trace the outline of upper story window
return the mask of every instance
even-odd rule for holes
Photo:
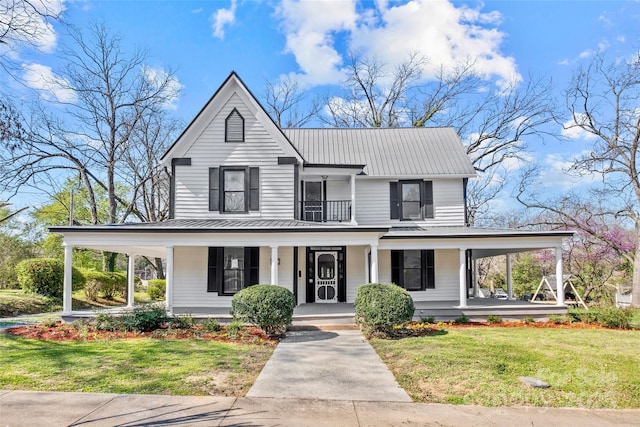
[[[219,211],[225,213],[245,213],[259,210],[259,168],[239,166],[223,167],[217,168],[209,168],[209,211]]]
[[[244,142],[244,119],[235,107],[227,117],[225,121],[225,142]]]
[[[433,195],[433,187],[431,181],[410,180],[406,181],[390,182],[390,219],[413,220],[418,220],[434,218]]]

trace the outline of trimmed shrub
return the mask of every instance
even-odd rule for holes
[[[165,298],[166,294],[166,279],[153,279],[148,281],[147,292],[151,299],[156,300],[161,300]]]
[[[286,325],[290,323],[292,319],[295,306],[295,299],[293,293],[287,289],[283,287],[275,285],[254,285],[241,290],[233,296],[231,313],[235,320],[252,323],[260,328],[267,334],[272,336],[284,334],[286,330]]]
[[[588,310],[584,309],[574,308],[569,310],[568,315],[571,319],[586,323],[597,324],[601,326],[612,328],[631,329],[632,310],[619,308],[611,306],[603,306],[601,307],[592,307]]]
[[[95,326],[97,330],[118,331],[134,331],[141,332],[152,331],[159,328],[165,324],[170,320],[163,305],[153,304],[134,308],[133,312],[124,314],[120,316],[116,316],[106,313],[99,313],[95,319]]]
[[[394,284],[373,283],[360,286],[358,289],[355,301],[355,320],[361,327],[366,336],[371,336],[378,333],[384,336],[389,336],[392,331],[393,327],[412,320],[414,312],[414,304],[411,295],[404,289]]]
[[[487,318],[487,323],[493,324],[497,324],[502,323],[503,320],[502,320],[501,316],[497,315],[488,315]]]
[[[62,299],[63,293],[64,271],[64,262],[57,259],[38,258],[24,260],[17,264],[16,269],[18,280],[22,289],[26,291],[58,299]],[[73,266],[72,271],[72,286],[74,291],[81,289],[85,286],[85,276],[77,269]]]
[[[98,297],[102,297],[106,299],[112,299],[116,296],[124,297],[126,295],[127,281],[126,274],[118,272],[85,271],[86,282],[85,291],[87,298],[91,301],[97,301]]]

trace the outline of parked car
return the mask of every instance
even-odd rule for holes
[[[507,294],[503,289],[499,288],[498,288],[494,290],[492,297],[496,299],[505,300],[509,299]]]

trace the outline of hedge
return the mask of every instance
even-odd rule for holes
[[[275,285],[254,285],[241,290],[234,295],[232,301],[232,309],[231,313],[235,320],[251,323],[259,327],[269,335],[282,335],[286,330],[286,326],[291,322],[295,305],[295,298],[292,292],[283,287]]]
[[[151,299],[157,300],[161,300],[165,298],[166,294],[166,279],[152,279],[147,281],[147,292]]]
[[[373,283],[360,286],[358,289],[355,301],[355,320],[361,327],[366,336],[370,336],[376,334],[387,336],[391,333],[393,326],[401,324],[412,320],[414,312],[414,304],[411,295],[404,289],[394,284]]]
[[[116,296],[124,297],[126,294],[127,282],[127,278],[126,274],[119,272],[84,271],[86,279],[85,294],[90,301],[97,301],[98,297],[102,297],[106,299],[112,299]]]
[[[39,258],[27,259],[22,261],[16,265],[16,271],[19,284],[24,291],[30,292],[54,298],[61,299],[63,295],[64,269],[64,261],[57,259]],[[72,286],[74,291],[81,289],[85,286],[85,276],[77,269],[73,266],[72,271]]]

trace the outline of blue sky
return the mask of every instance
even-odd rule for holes
[[[190,121],[230,72],[235,69],[258,98],[262,95],[265,79],[274,80],[283,75],[294,74],[312,91],[322,91],[341,82],[344,55],[350,50],[376,56],[391,65],[405,59],[408,50],[419,51],[428,57],[432,66],[451,65],[465,56],[480,56],[479,70],[497,87],[502,80],[513,77],[525,79],[530,75],[552,77],[559,97],[577,63],[602,50],[612,57],[627,57],[640,48],[640,1],[460,1],[432,0],[396,1],[316,0],[301,2],[295,0],[143,1],[39,0],[61,8],[66,22],[82,27],[94,20],[103,20],[112,31],[120,32],[127,45],[147,48],[151,67],[176,69],[177,84],[182,86],[181,97],[174,102],[174,113],[186,121]],[[55,72],[60,44],[65,41],[64,29],[56,24],[42,52],[18,48],[14,54],[31,86],[40,88],[37,72]],[[572,154],[583,150],[586,142],[576,138],[561,144],[555,139],[537,147],[531,156],[547,166],[548,178],[565,186],[576,185],[562,175],[561,170]],[[33,191],[26,191],[17,200],[33,206]],[[424,75],[428,77],[433,70],[426,69]]]

